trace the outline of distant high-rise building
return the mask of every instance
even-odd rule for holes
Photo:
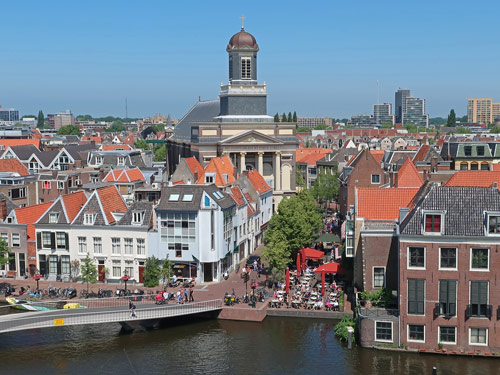
[[[67,111],[63,111],[56,114],[48,114],[47,117],[51,128],[58,130],[63,126],[70,125],[75,125],[75,119],[70,110],[65,110]]]
[[[19,111],[12,108],[2,108],[0,104],[0,121],[10,121],[14,122],[15,121],[19,121]]]
[[[429,121],[429,116],[425,112],[425,99],[407,96],[405,102],[405,110],[402,116],[402,122],[403,126],[405,125],[412,124],[416,125],[420,127],[428,127]]]
[[[395,94],[395,121],[398,123],[402,123],[402,118],[405,111],[406,101],[406,97],[410,97],[410,90],[406,89],[399,89]]]
[[[333,123],[333,119],[332,118],[324,117],[298,117],[297,120],[297,127],[308,127],[312,129],[321,124],[324,124],[330,127],[331,127]]]
[[[500,116],[500,103],[493,102],[492,98],[469,98],[467,108],[468,122],[473,123],[489,124],[494,122],[496,117]]]
[[[376,124],[380,124],[389,122],[393,124],[394,126],[395,119],[394,115],[392,113],[392,104],[390,103],[385,103],[383,104],[375,104],[374,107],[374,112],[373,116]]]

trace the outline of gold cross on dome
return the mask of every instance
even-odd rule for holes
[[[245,15],[242,13],[242,16],[240,18],[242,23],[241,28],[243,31],[244,29],[244,20],[247,18],[243,16]]]

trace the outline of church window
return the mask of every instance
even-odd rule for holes
[[[242,57],[241,60],[241,78],[244,79],[251,79],[251,58],[249,57]]]

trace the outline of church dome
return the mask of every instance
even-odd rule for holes
[[[254,36],[246,32],[242,27],[241,31],[232,36],[227,47],[227,51],[234,49],[253,49],[257,50],[259,49],[258,45]]]

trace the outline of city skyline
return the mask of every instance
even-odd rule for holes
[[[117,2],[74,4],[58,2],[49,6],[40,4],[5,4],[5,14],[18,15],[4,20],[0,28],[7,37],[3,42],[5,54],[0,63],[1,86],[0,101],[1,106],[19,109],[21,114],[56,113],[67,108],[76,114],[125,116],[125,97],[130,117],[141,117],[161,113],[181,118],[200,97],[204,100],[217,98],[220,83],[228,80],[226,46],[229,38],[239,30],[241,12],[245,14],[245,29],[256,37],[259,47],[259,80],[268,84],[268,114],[296,111],[299,116],[349,117],[353,114],[370,112],[378,98],[377,81],[380,85],[380,103],[394,103],[394,93],[399,88],[410,89],[415,96],[426,99],[427,111],[431,117],[446,116],[452,107],[459,117],[467,114],[467,98],[472,97],[500,97],[499,85],[492,80],[500,52],[495,47],[495,15],[500,6],[492,1],[484,1],[472,8],[449,1],[434,3],[424,1],[414,5],[391,1],[382,6],[365,1],[355,5],[319,3],[313,8],[301,3],[287,3],[287,8],[257,1],[252,8],[233,9],[228,2],[192,5],[149,3],[147,8]],[[480,54],[488,46],[488,59]]]

